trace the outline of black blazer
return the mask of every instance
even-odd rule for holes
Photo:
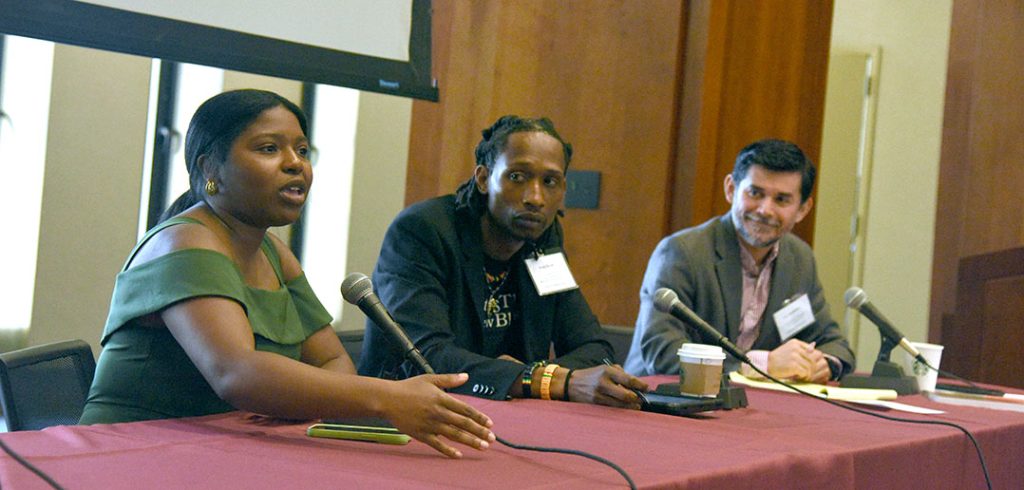
[[[437,373],[468,372],[470,380],[451,391],[495,399],[505,399],[512,384],[523,373],[523,364],[481,356],[483,348],[484,304],[488,297],[479,215],[466,206],[458,206],[453,194],[418,203],[401,212],[387,231],[373,276],[376,292],[397,322],[402,326]],[[524,261],[536,249],[548,252],[561,251],[563,234],[557,220],[534,246],[526,245],[512,259],[519,282],[518,294],[523,336],[524,362],[548,359],[553,345],[556,363],[569,368],[580,368],[598,365],[606,358],[613,358],[612,346],[600,337],[600,325],[579,289],[540,297],[528,275]],[[366,336],[359,370],[360,374],[388,378],[403,378],[420,374],[413,364],[403,360],[401,352],[371,320],[367,320]]]

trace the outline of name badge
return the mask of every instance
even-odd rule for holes
[[[530,276],[540,296],[543,296],[579,288],[570,271],[563,253],[559,253],[540,255],[537,259],[529,258],[524,260]]]
[[[786,303],[784,307],[775,312],[773,316],[779,332],[780,337],[783,342],[794,336],[810,324],[814,323],[815,319],[809,301],[808,295],[805,293]]]

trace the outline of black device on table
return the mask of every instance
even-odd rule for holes
[[[678,390],[675,394],[667,394],[656,391],[647,393],[638,393],[641,399],[641,410],[649,412],[680,416],[709,411],[723,409],[723,402],[719,398],[707,397],[693,397],[678,394]]]
[[[937,383],[935,387],[936,390],[941,390],[978,395],[999,396],[1003,396],[1006,394],[1004,391],[973,386],[951,384],[941,383]]]
[[[715,410],[727,410],[746,407],[748,404],[744,388],[739,386],[732,386],[726,377],[723,376],[718,396],[714,397],[703,397],[689,396],[681,394],[680,383],[664,383],[659,385],[654,392],[646,393],[642,398],[641,410],[674,415],[686,415]],[[649,406],[645,406],[644,399],[648,402]]]

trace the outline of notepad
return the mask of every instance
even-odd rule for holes
[[[799,389],[819,397],[846,401],[869,400],[895,400],[898,395],[895,390],[883,389],[849,388],[812,383],[802,383],[797,382],[789,384]],[[737,372],[733,372],[729,375],[732,382],[755,388],[795,393],[794,391],[784,386],[768,381],[762,381],[751,379]]]

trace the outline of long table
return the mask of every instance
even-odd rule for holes
[[[690,417],[677,417],[583,404],[534,400],[494,401],[461,397],[493,418],[495,432],[512,443],[580,449],[610,459],[625,469],[641,488],[733,489],[744,486],[760,488],[984,488],[983,473],[973,448],[964,434],[950,427],[890,422],[848,411],[795,394],[746,389],[750,407]],[[575,456],[521,451],[498,445],[482,453],[463,447],[463,460],[448,460],[420,442],[399,446],[305,437],[306,422],[271,420],[238,411],[206,417],[91,426],[60,426],[38,431],[1,434],[0,438],[66,488],[212,488],[626,488],[624,479],[607,466]],[[921,420],[941,420],[961,424],[975,435],[984,453],[995,489],[1024,488],[1024,415],[1020,413],[939,404],[917,395],[899,398],[905,403],[947,411],[941,415],[919,415],[890,411],[883,413]],[[0,452],[0,487],[7,489],[47,488],[43,481]],[[650,377],[651,385],[672,380],[668,377]]]

